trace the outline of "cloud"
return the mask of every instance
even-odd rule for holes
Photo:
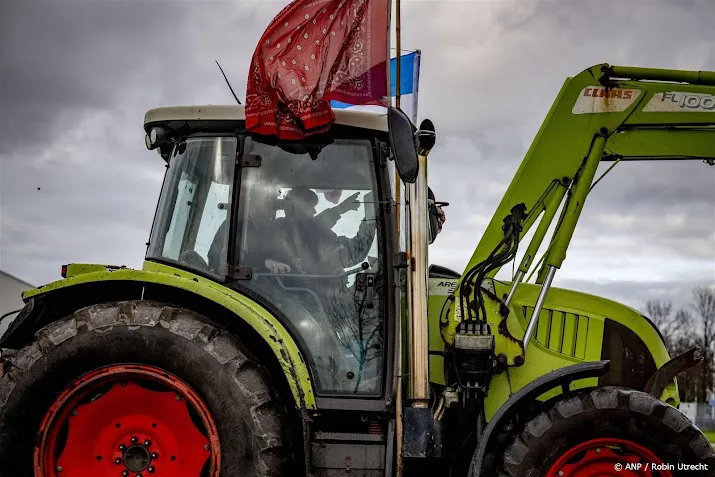
[[[143,146],[142,117],[148,108],[176,104],[232,103],[232,98],[214,61],[218,59],[242,100],[249,61],[263,29],[287,1],[237,2],[114,2],[67,1],[59,2],[4,2],[0,6],[0,68],[3,72],[0,124],[0,268],[38,284],[58,278],[59,265],[75,260],[141,266],[164,169],[162,160]],[[430,156],[430,184],[440,200],[450,201],[445,229],[430,250],[432,261],[462,271],[565,79],[599,62],[655,67],[715,70],[715,5],[710,1],[674,2],[623,2],[423,1],[403,1],[403,48],[423,50],[419,116],[432,118],[438,130],[438,144]],[[588,201],[557,282],[634,302],[674,289],[689,290],[692,284],[715,281],[715,169],[700,163],[628,164],[620,164],[597,186]],[[668,296],[689,301],[689,291]]]
[[[3,72],[3,87],[0,91],[0,102],[3,106],[3,116],[0,151],[6,154],[32,142],[53,140],[72,120],[91,110],[98,111],[115,108],[127,98],[124,85],[138,73],[146,69],[154,56],[173,42],[166,30],[157,28],[156,18],[161,18],[167,26],[177,21],[176,9],[165,9],[154,3],[137,4],[73,2],[4,2],[0,16],[0,41],[4,47],[0,50],[0,62]],[[58,119],[64,119],[61,130],[55,130]]]
[[[715,35],[710,23],[715,15],[715,4],[707,1],[685,3],[660,1],[624,3],[616,0],[595,2],[558,0],[537,2],[506,1],[502,2],[446,2],[438,9],[435,2],[405,2],[404,22],[409,22],[403,29],[406,47],[422,48],[422,80],[438,94],[421,94],[420,110],[444,127],[472,132],[509,124],[514,125],[525,135],[521,139],[532,138],[565,79],[592,65],[603,63],[635,65],[649,67],[697,69],[713,68],[715,57],[712,47]]]
[[[262,10],[265,23],[271,14],[269,6],[243,8],[227,3],[198,4],[186,2],[42,2],[31,7],[27,1],[19,8],[4,2],[3,22],[0,44],[14,46],[2,49],[1,66],[4,73],[4,88],[0,90],[0,103],[5,107],[0,120],[0,265],[37,284],[58,278],[61,263],[84,261],[141,266],[164,170],[163,161],[143,146],[142,118],[146,110],[163,104],[222,103],[233,100],[213,60],[219,60],[238,91],[247,73],[246,62],[231,62],[237,44],[242,54],[251,54],[240,45],[255,43],[261,31],[245,27],[254,24]],[[206,33],[217,30],[227,31],[227,36]]]
[[[574,75],[593,64],[604,63],[670,68],[715,69],[715,34],[709,25],[715,13],[713,2],[668,3],[664,2],[569,2],[458,2],[436,12],[428,2],[409,2],[407,17],[416,24],[425,24],[430,14],[438,16],[436,32],[413,31],[412,42],[423,43],[423,81],[433,86],[440,94],[421,94],[420,112],[435,119],[438,130],[444,128],[474,145],[457,144],[448,137],[433,151],[430,172],[436,183],[433,188],[441,199],[451,202],[446,226],[430,256],[460,271],[471,254],[465,242],[475,244],[512,177],[565,78]],[[599,292],[625,297],[616,281],[627,280],[645,284],[643,290],[655,291],[654,281],[666,282],[676,278],[686,283],[715,283],[715,169],[698,162],[672,162],[664,163],[621,163],[593,191],[587,203],[563,268],[557,275],[573,285],[610,279],[615,286],[597,288]],[[437,36],[440,41],[423,40],[425,34]],[[445,55],[438,54],[448,42]],[[599,174],[611,164],[601,166]]]

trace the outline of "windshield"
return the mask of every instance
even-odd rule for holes
[[[237,264],[253,268],[253,279],[240,282],[261,300],[280,311],[288,321],[287,325],[307,349],[318,393],[376,395],[382,391],[384,320],[382,226],[379,210],[372,142],[365,140],[341,140],[307,152],[260,143],[247,138],[243,155],[258,155],[261,159],[260,167],[243,167],[241,180],[237,237]]]
[[[228,239],[225,234],[218,233],[221,226],[230,215],[230,201],[233,183],[237,141],[236,137],[194,137],[179,143],[174,149],[159,202],[156,219],[146,257],[177,263],[184,267],[223,279],[225,273]]]

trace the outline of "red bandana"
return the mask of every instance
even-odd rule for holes
[[[281,139],[299,139],[328,131],[335,118],[329,102],[335,100],[356,105],[367,104],[389,106],[387,95],[387,47],[388,35],[387,26],[388,0],[295,0],[281,11],[272,21],[262,36],[254,53],[248,78],[245,113],[247,129],[258,134],[274,135]]]

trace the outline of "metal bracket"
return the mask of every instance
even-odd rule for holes
[[[397,252],[393,254],[393,267],[399,269],[408,268],[409,263],[407,253],[405,252]]]
[[[667,385],[680,373],[700,363],[705,357],[696,355],[701,348],[694,347],[667,362],[652,375],[645,387],[644,391],[654,397],[659,398]]]
[[[262,162],[262,158],[260,155],[250,154],[238,154],[237,157],[237,164],[242,167],[260,167]]]
[[[252,278],[253,271],[252,267],[240,266],[234,266],[226,265],[226,274],[229,278],[237,280],[251,280]]]
[[[361,273],[356,276],[356,291],[366,291],[366,300],[365,300],[367,308],[374,308],[374,302],[375,274],[371,273]]]

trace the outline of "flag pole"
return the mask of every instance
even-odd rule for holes
[[[396,460],[395,464],[396,472],[396,477],[402,477],[403,473],[403,454],[402,450],[403,444],[402,401],[402,386],[403,382],[402,369],[401,329],[399,325],[397,328],[397,344],[396,348],[397,370],[396,411]],[[396,95],[395,106],[400,109],[401,55],[400,14],[400,0],[394,0],[396,8],[396,76],[395,80],[396,86]],[[400,248],[401,236],[401,179],[396,167],[395,169],[395,190],[397,243],[398,251]],[[390,98],[390,104],[392,104],[391,81],[389,74],[391,69],[390,65],[391,61],[391,50],[389,46],[391,35],[391,21],[388,20],[388,53],[387,57],[388,79],[388,94]],[[392,11],[391,4],[393,0],[390,0],[389,15]]]
[[[396,106],[399,110],[400,106],[400,94],[401,72],[401,15],[400,0],[395,0],[396,4],[396,73],[396,77],[395,81],[396,85],[395,92],[396,102]]]
[[[395,107],[400,109],[400,93],[401,71],[401,26],[400,22],[401,18],[400,13],[400,0],[394,0],[396,8],[395,26],[396,28],[396,54],[395,103]],[[396,172],[395,177],[396,186],[395,199],[398,206],[396,210],[398,246],[399,247],[401,220],[400,208],[401,188],[401,180]],[[388,91],[391,96],[391,84],[388,82]],[[391,60],[391,51],[388,55],[388,64]]]
[[[396,76],[395,80],[396,86],[395,103],[395,107],[399,109],[400,105],[401,54],[400,16],[400,0],[394,0],[396,9],[395,25],[396,27]],[[395,172],[395,201],[397,205],[396,212],[397,246],[400,247],[401,217],[400,209],[401,191],[401,180],[396,169]],[[391,21],[388,21],[388,49],[387,62],[388,80],[387,89],[390,100],[390,104],[392,104],[391,82],[390,74],[391,52],[390,44],[391,34]],[[392,0],[390,0],[389,14],[392,14]]]
[[[388,106],[392,106],[391,83],[391,44],[392,22],[392,0],[388,0],[387,5],[387,37],[386,46],[387,50],[386,55],[386,88],[387,86],[386,95],[386,99]]]

